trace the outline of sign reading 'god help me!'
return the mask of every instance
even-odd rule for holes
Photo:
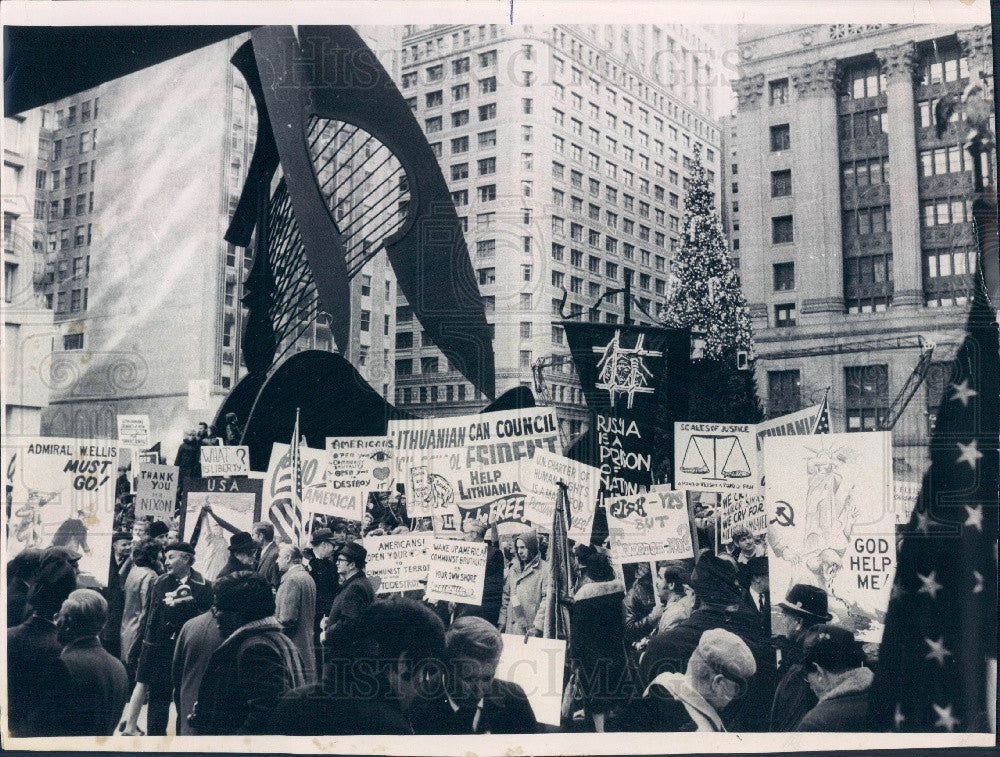
[[[606,500],[606,505],[612,557],[620,564],[689,558],[694,556],[685,492],[681,491],[659,491],[619,497]]]
[[[485,576],[488,545],[484,542],[470,542],[436,538],[431,541],[431,548],[426,598],[432,601],[440,600],[475,605],[481,605]]]
[[[135,517],[151,516],[157,520],[167,521],[175,515],[179,470],[176,466],[147,464],[138,466],[138,480],[135,501]]]
[[[210,445],[200,447],[200,459],[202,476],[206,477],[213,476],[244,476],[249,474],[249,452],[247,446],[219,446]]]

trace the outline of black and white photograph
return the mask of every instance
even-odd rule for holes
[[[0,733],[5,749],[383,754],[609,754],[996,747],[1000,475],[1000,264],[993,36],[989,4],[974,0],[814,4],[778,2],[282,2],[133,3],[12,1],[3,6],[3,552],[6,617]]]

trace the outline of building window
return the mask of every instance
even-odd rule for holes
[[[456,75],[467,73],[470,69],[470,61],[469,57],[464,57],[452,61],[452,72]]]
[[[531,368],[532,358],[532,352],[529,350],[519,350],[519,367],[523,369],[527,369]]]
[[[494,174],[496,171],[496,157],[491,157],[478,160],[477,165],[479,176]]]
[[[928,307],[937,307],[955,305],[965,305],[972,295],[977,258],[975,248],[949,247],[944,249],[924,249],[923,254],[923,280],[926,303]]]
[[[396,335],[395,344],[395,349],[408,349],[412,348],[414,343],[413,336],[413,332],[409,331],[397,331]]]
[[[479,201],[483,202],[496,200],[496,185],[485,185],[477,188],[477,194]]]
[[[452,201],[456,208],[464,206],[468,204],[468,190],[459,190],[451,193]]]
[[[886,76],[882,73],[878,64],[874,64],[869,66],[853,68],[845,72],[841,81],[841,99],[863,99],[877,96],[885,92],[886,82]]]
[[[413,374],[413,360],[408,358],[406,359],[397,359],[395,362],[395,372],[397,376],[408,376]]]
[[[439,116],[436,117],[425,119],[425,133],[434,133],[440,131],[442,127],[442,118]]]
[[[788,303],[786,304],[779,304],[774,306],[775,322],[775,327],[787,327],[796,325],[796,308],[794,303]]]
[[[801,408],[801,383],[799,370],[768,371],[768,410],[771,418],[797,411]]]
[[[483,79],[479,80],[478,84],[479,94],[489,94],[497,91],[497,82],[496,77],[488,77]]]
[[[795,286],[795,273],[794,262],[788,262],[773,265],[773,285],[774,291],[787,291],[794,290]]]
[[[787,78],[769,82],[769,102],[771,106],[787,104],[789,97],[789,82]]]
[[[787,170],[771,171],[771,197],[777,197],[789,196],[792,192],[791,175],[791,169],[785,169]]]
[[[848,432],[871,431],[877,430],[886,415],[889,406],[888,387],[888,368],[885,364],[845,368],[846,419]]]
[[[492,147],[496,146],[496,130],[491,130],[489,131],[479,132],[477,136],[478,140],[478,145],[479,149]]]
[[[972,221],[971,208],[971,201],[966,199],[952,198],[940,198],[922,203],[922,222],[925,227],[962,223]]]
[[[364,332],[368,332],[370,329],[371,313],[367,310],[361,310],[360,315],[360,331]]]
[[[521,293],[519,298],[520,308],[523,311],[532,309],[532,293]]]
[[[495,254],[496,244],[495,240],[489,239],[487,240],[481,240],[477,241],[477,255],[481,257],[493,257]]]
[[[790,128],[788,124],[781,124],[770,127],[770,143],[772,152],[790,149]]]
[[[440,81],[443,77],[443,67],[441,64],[429,67],[426,69],[427,81],[432,82]]]
[[[468,136],[451,139],[451,152],[454,154],[460,154],[468,151],[469,147],[469,140]]]
[[[959,173],[972,169],[971,159],[967,162],[965,152],[961,147],[955,145],[946,147],[921,151],[919,155],[922,177],[952,173]]]
[[[63,336],[63,350],[82,350],[84,345],[84,335],[81,333],[76,333],[72,334],[67,334]],[[62,293],[60,293],[60,297],[62,297]]]
[[[788,216],[772,217],[772,243],[776,244],[791,243],[793,240],[793,216]]]
[[[892,253],[877,253],[860,257],[849,257],[844,260],[845,304],[849,313],[867,313],[884,311],[888,305],[892,288]]]
[[[484,105],[478,107],[478,115],[479,121],[484,121],[496,118],[497,108],[496,103],[492,103]]]
[[[843,114],[838,117],[838,133],[841,140],[847,140],[880,135],[887,133],[887,112],[885,107]]]
[[[469,172],[468,167],[468,163],[461,163],[451,165],[451,180],[459,180],[468,178]]]
[[[532,322],[520,322],[520,339],[530,339],[532,335]]]
[[[426,107],[440,107],[443,103],[443,94],[442,90],[426,93]]]
[[[451,113],[451,125],[456,128],[463,126],[469,123],[469,110],[462,110]]]

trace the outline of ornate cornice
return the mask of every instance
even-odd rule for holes
[[[979,59],[984,58],[992,60],[993,53],[991,28],[987,26],[978,26],[966,30],[958,31],[956,35],[966,56]]]
[[[916,53],[916,47],[914,42],[906,42],[893,46],[874,50],[875,54],[880,62],[883,71],[891,81],[901,79],[911,82],[916,78],[918,70],[918,57]]]
[[[838,68],[836,60],[822,60],[812,63],[791,68],[789,74],[799,97],[812,97],[834,94],[838,80]]]
[[[759,74],[748,77],[743,77],[732,82],[733,89],[737,93],[739,108],[744,110],[758,107],[764,91],[765,78],[763,74]]]

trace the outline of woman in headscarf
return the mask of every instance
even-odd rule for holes
[[[595,731],[603,732],[606,717],[615,705],[625,701],[624,687],[627,665],[625,645],[624,586],[617,578],[607,556],[586,545],[577,547],[577,557],[582,567],[582,577],[572,603],[569,658],[580,672],[585,713],[593,720]]]
[[[518,570],[513,564],[508,571],[503,590],[498,627],[505,633],[531,635],[541,637],[544,629],[546,604],[545,599],[548,593],[550,580],[549,564],[540,558],[537,534],[532,531],[520,534],[515,540],[515,550],[522,566]]]

